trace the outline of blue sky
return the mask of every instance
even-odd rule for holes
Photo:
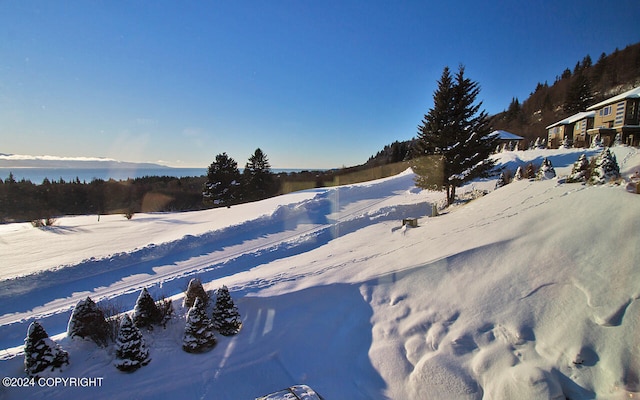
[[[331,168],[361,164],[388,143],[415,137],[417,125],[432,105],[432,95],[443,68],[465,64],[467,76],[480,83],[483,106],[491,115],[507,108],[513,96],[524,100],[540,81],[552,83],[557,75],[589,54],[595,62],[600,55],[640,41],[640,4],[637,0],[603,1],[359,1],[344,0],[248,1],[25,1],[0,0],[0,153],[43,155],[109,157],[127,161],[160,162],[172,166],[207,167],[219,153],[226,152],[242,166],[258,146],[265,152],[274,168]]]

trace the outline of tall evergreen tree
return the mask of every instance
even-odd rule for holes
[[[448,67],[445,67],[433,96],[434,105],[425,116],[418,128],[417,143],[419,152],[424,156],[416,165],[414,170],[417,175],[416,183],[419,187],[446,191],[448,206],[455,200],[455,189],[470,180],[488,175],[494,164],[489,157],[498,144],[497,136],[492,136],[486,112],[480,109],[483,102],[475,103],[480,90],[479,84],[464,77],[464,67],[460,66],[457,74],[452,78]]]
[[[587,107],[591,105],[594,97],[590,81],[586,74],[580,72],[573,77],[565,98],[565,101],[563,107],[566,112],[573,114],[586,110]]]
[[[204,203],[216,206],[230,206],[240,201],[240,191],[241,175],[237,166],[237,162],[230,157],[225,153],[217,155],[215,161],[208,167],[207,178],[203,192]]]
[[[273,177],[270,169],[271,167],[267,158],[263,151],[259,148],[257,148],[246,164],[243,173],[243,186],[245,194],[245,199],[250,200],[258,200],[263,199],[269,196],[273,193],[274,185]]]
[[[193,305],[189,310],[186,317],[186,322],[182,348],[185,351],[191,353],[200,353],[205,352],[213,348],[217,342],[214,331],[214,327],[207,314],[204,302],[198,297]]]
[[[158,324],[161,323],[162,316],[155,302],[145,287],[143,288],[136,302],[133,312],[132,321],[137,328],[147,327],[152,329],[154,324]]]
[[[213,312],[212,321],[215,328],[219,333],[225,336],[233,335],[238,333],[242,325],[239,312],[231,297],[228,289],[226,286],[222,286],[216,293],[216,301]]]
[[[51,371],[62,368],[63,365],[69,365],[69,359],[68,353],[60,348],[48,335],[42,326],[36,320],[29,325],[24,347],[25,358],[24,361],[25,372],[31,377],[38,377],[49,368]]]
[[[127,372],[132,372],[149,363],[150,361],[149,351],[146,345],[143,337],[140,331],[133,323],[128,314],[125,314],[121,321],[118,334],[115,345],[116,358],[114,364],[120,371]]]
[[[67,336],[73,337],[89,338],[101,346],[106,346],[109,336],[110,328],[103,312],[89,296],[87,298],[78,302],[72,312],[67,329]]]

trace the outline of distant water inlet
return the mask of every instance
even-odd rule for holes
[[[74,181],[78,179],[82,182],[88,183],[96,179],[109,180],[123,180],[139,178],[147,176],[169,176],[178,178],[203,176],[207,174],[207,168],[174,168],[170,167],[158,168],[14,168],[0,167],[0,179],[5,180],[12,174],[15,181],[28,180],[35,184],[41,184],[45,178],[51,181],[58,181],[62,179],[66,182]],[[279,169],[271,171],[275,173],[282,172],[296,172],[301,171],[298,169]]]
[[[108,180],[110,179],[119,180],[123,180],[139,178],[146,176],[165,176],[180,177],[199,176],[206,175],[208,169],[204,168],[168,168],[110,168],[88,169],[64,168],[0,168],[0,179],[6,180],[11,173],[16,181],[27,180],[39,185],[46,178],[52,181],[58,181],[62,179],[67,182],[78,179],[82,182],[88,183],[96,179]]]

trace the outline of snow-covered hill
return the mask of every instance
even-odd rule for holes
[[[36,319],[70,355],[70,364],[59,377],[101,378],[99,387],[63,387],[0,388],[0,398],[177,398],[249,399],[298,383],[308,384],[328,399],[457,399],[626,398],[640,395],[640,350],[637,333],[640,328],[640,257],[637,234],[640,229],[640,197],[626,192],[622,186],[562,184],[557,181],[517,181],[473,201],[446,209],[438,217],[430,217],[431,204],[441,204],[444,194],[416,189],[411,170],[394,177],[362,184],[305,191],[250,204],[200,212],[135,215],[131,222],[119,216],[61,218],[55,227],[39,230],[27,224],[0,225],[0,373],[11,378],[24,376],[20,346],[30,322]],[[151,352],[151,363],[130,375],[113,368],[114,351],[65,337],[64,332],[73,304],[87,296],[131,310],[142,286],[155,295],[173,296],[177,315],[166,328],[144,333]],[[210,290],[227,285],[243,316],[243,329],[236,337],[221,337],[212,352],[194,355],[181,351],[185,310],[178,305],[189,278],[198,276]],[[508,168],[549,157],[559,175],[567,174],[581,152],[576,150],[502,152],[499,163]],[[614,149],[625,177],[640,168],[639,150],[623,147]],[[460,192],[494,189],[494,180],[471,183]],[[401,228],[403,217],[419,217],[418,228]]]

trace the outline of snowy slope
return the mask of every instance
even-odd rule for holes
[[[24,223],[0,226],[0,349],[2,376],[24,377],[20,347],[30,321],[36,318],[70,355],[71,363],[61,377],[102,377],[101,387],[0,388],[0,398],[21,398],[26,395],[43,398],[190,398],[249,399],[299,383],[308,384],[328,399],[508,398],[626,398],[640,395],[640,349],[637,332],[640,327],[640,262],[637,233],[640,229],[640,198],[617,186],[596,187],[545,181],[517,181],[467,204],[454,206],[430,219],[431,203],[442,203],[443,194],[415,189],[411,171],[387,179],[345,187],[316,189],[238,207],[189,213],[135,215],[130,222],[121,217],[63,217],[53,229],[37,230]],[[210,353],[195,355],[180,350],[184,320],[176,317],[167,328],[145,333],[153,361],[133,374],[120,373],[112,366],[113,348],[99,349],[90,343],[67,339],[63,334],[73,304],[87,296],[131,309],[143,285],[154,295],[174,295],[177,315],[185,315],[180,305],[181,293],[191,276],[199,276],[210,290],[227,284],[243,316],[243,331],[233,338],[219,337],[218,346]],[[556,150],[501,153],[500,163],[510,169],[549,157],[559,175],[568,173],[580,150]],[[640,169],[640,155],[636,149],[615,148],[624,175]],[[400,228],[400,220],[406,216],[419,217],[419,228]],[[491,180],[468,185],[465,190],[494,188]]]

